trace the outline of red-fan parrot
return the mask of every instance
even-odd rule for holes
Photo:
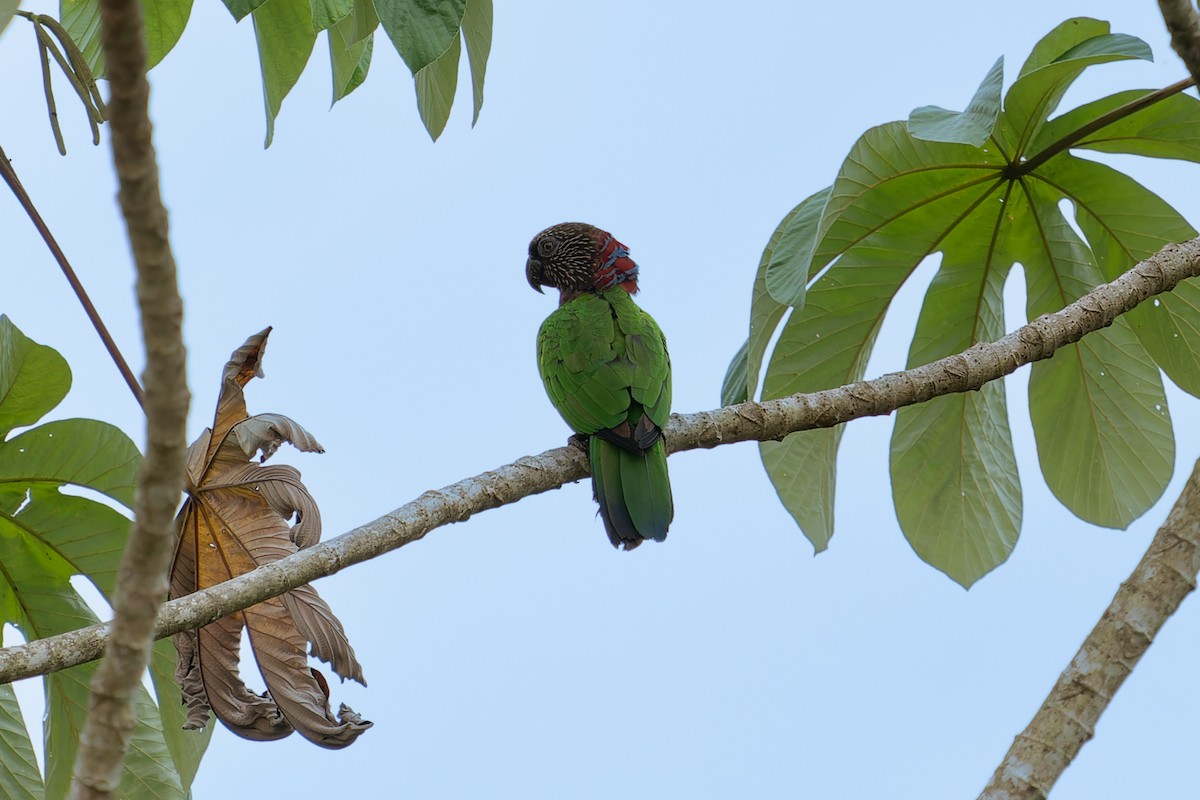
[[[543,285],[559,289],[559,307],[542,323],[537,340],[537,356],[540,373],[551,402],[570,427],[587,442],[594,495],[608,535],[614,547],[631,550],[647,539],[663,542],[674,512],[662,431],[670,413],[671,369],[665,339],[655,320],[633,302],[632,295],[638,291],[638,266],[630,259],[628,249],[608,233],[588,224],[571,222],[553,226],[537,234],[530,244],[525,276],[532,287],[541,293]]]

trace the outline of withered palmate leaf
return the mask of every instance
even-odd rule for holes
[[[225,369],[214,424],[190,446],[187,465],[188,497],[178,519],[178,536],[171,580],[172,599],[218,584],[317,543],[321,528],[319,511],[295,467],[263,464],[285,441],[306,452],[324,452],[315,438],[294,421],[277,413],[248,416],[242,389],[251,378],[263,376],[261,362],[270,328],[252,337],[234,353]],[[318,745],[335,749],[349,745],[372,724],[342,704],[336,719],[329,708],[329,687],[322,673],[308,666],[308,654],[328,663],[339,676],[366,683],[340,621],[312,587],[305,585],[199,629],[175,636],[179,658],[177,674],[188,709],[187,728],[204,727],[211,711],[233,732],[252,740],[276,740],[296,731]],[[244,629],[268,691],[258,696],[239,678],[239,646]]]

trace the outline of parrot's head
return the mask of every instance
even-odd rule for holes
[[[628,249],[610,234],[586,223],[569,222],[552,226],[537,234],[530,243],[526,271],[527,280],[533,288],[541,293],[543,285],[560,289],[560,304],[589,291],[603,291],[619,285],[631,294],[637,292],[638,266],[630,259]]]

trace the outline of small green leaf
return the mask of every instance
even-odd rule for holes
[[[741,345],[728,366],[721,390],[721,405],[726,406],[742,403],[749,399],[747,383],[747,353],[749,341],[748,340]]]
[[[312,26],[314,31],[318,32],[326,30],[347,17],[352,13],[355,4],[354,0],[308,0],[312,16]]]
[[[468,0],[462,23],[462,31],[467,53],[472,78],[473,98],[473,112],[472,127],[477,122],[484,98],[484,83],[487,64],[490,54],[493,31],[493,0]]]
[[[71,373],[65,360],[52,348],[34,343],[20,332],[7,316],[0,315],[0,440],[13,429],[29,425],[35,422],[60,403],[71,386]]]
[[[898,410],[892,439],[890,468],[896,516],[908,541],[920,557],[966,588],[1009,557],[1019,535],[1022,508],[1021,491],[1010,431],[1003,381],[992,381],[976,392],[953,394]],[[1006,204],[987,204],[947,237],[941,267],[925,296],[906,367],[912,368],[965,350],[977,342],[996,340],[1004,334],[1003,285],[1013,259],[1001,250],[991,232],[1003,224]]]
[[[1082,41],[1057,58],[1054,63],[1101,58],[1106,61],[1134,58],[1153,62],[1152,50],[1146,42],[1136,37],[1126,34],[1108,34]]]
[[[419,113],[423,123],[432,139],[436,141],[443,131],[448,120],[456,91],[461,51],[460,39],[455,38],[449,49],[437,59],[417,72],[414,78]]]
[[[147,46],[147,68],[152,69],[169,53],[178,42],[189,20],[193,4],[192,0],[141,0],[144,16],[145,35]]]
[[[347,41],[352,44],[357,44],[371,35],[379,25],[379,19],[375,9],[373,0],[354,0],[354,6],[351,16],[351,23],[349,32],[347,36]]]
[[[908,121],[908,129],[915,138],[931,141],[966,144],[978,147],[983,145],[990,137],[1001,108],[1001,94],[1003,82],[1003,57],[1000,57],[986,75],[964,112],[957,112],[934,106],[924,106],[913,110]]]
[[[351,44],[354,23],[353,18],[345,18],[329,29],[327,35],[331,61],[333,84],[333,104],[345,97],[365,81],[369,68],[373,50],[373,35]]]
[[[1049,63],[1021,76],[1009,89],[996,133],[998,141],[1014,158],[1024,157],[1031,141],[1035,139],[1049,116],[1057,107],[1064,93],[1088,66],[1138,58],[1144,59],[1151,58],[1148,46],[1140,40],[1123,34],[1105,34],[1081,42]]]
[[[103,55],[99,38],[100,21],[98,0],[59,0],[59,21],[81,51],[89,67],[97,78],[103,75]]]
[[[989,198],[999,179],[1000,165],[993,154],[966,145],[925,142],[911,138],[904,123],[890,123],[867,131],[850,151],[817,224],[819,239],[810,270],[820,270],[837,255],[838,259],[810,285],[803,309],[789,316],[770,359],[762,395],[766,399],[839,386],[861,378],[891,299],[902,283],[955,225]],[[793,434],[780,443],[765,443],[761,448],[764,464],[781,500],[818,551],[825,549],[833,531],[836,454],[842,432],[840,426],[828,431]]]
[[[42,638],[93,624],[97,619],[69,583],[72,575],[85,575],[110,599],[131,521],[117,510],[85,497],[61,493],[64,483],[89,488],[131,507],[140,456],[132,442],[118,429],[96,420],[72,419],[45,423],[0,443],[0,625],[11,622],[29,639]],[[185,797],[178,772],[190,781],[208,736],[193,738],[190,747],[167,747],[161,721],[179,716],[178,690],[169,705],[157,710],[142,688],[135,703],[136,724],[119,791],[122,798],[165,800]],[[5,317],[0,321],[0,419],[28,425],[55,405],[69,381],[69,372],[54,351],[29,341]],[[51,674],[45,678],[46,715],[43,721],[46,752],[45,798],[65,797],[88,701],[95,663]],[[19,714],[11,702],[11,687],[0,687],[0,797],[43,797],[43,793]]]
[[[70,419],[47,423],[16,436],[0,445],[0,485],[45,485],[72,484],[93,489],[131,507],[140,455],[132,442],[122,431],[102,422],[85,419]]]
[[[273,138],[275,119],[279,112],[283,100],[298,80],[311,54],[316,35],[312,28],[309,6],[307,0],[268,0],[253,11],[252,16],[259,54],[267,118],[267,132],[264,147],[269,147]]]
[[[812,259],[811,247],[815,246],[816,232],[832,187],[827,187],[807,198],[789,212],[776,228],[762,254],[753,287],[746,367],[747,397],[752,398],[757,391],[763,356],[774,332],[789,307],[771,296],[767,282],[767,273],[775,263],[775,269],[802,271],[807,279]],[[776,259],[775,254],[788,230],[792,232],[789,242],[793,247],[790,255]],[[812,245],[805,244],[805,237],[812,238]]]
[[[1042,472],[1052,492],[1075,514],[1089,523],[1122,529],[1148,509],[1160,497],[1170,479],[1174,460],[1173,430],[1158,369],[1125,320],[1119,317],[1109,328],[1088,335],[1074,345],[1059,350],[1052,359],[1035,363],[1029,380],[1030,410]],[[1026,183],[1026,201],[1040,233],[1039,238],[1024,237],[1017,256],[1026,269],[1029,318],[1062,308],[1104,280],[1088,249],[1067,224],[1057,206],[1055,197],[1037,184]]]
[[[28,638],[43,638],[93,624],[99,621],[69,584],[70,568],[56,558],[52,550],[28,536],[1,535],[0,540],[0,562],[5,565],[4,576],[20,576],[20,582],[3,587],[19,598],[20,615],[12,621]],[[47,798],[61,798],[66,794],[90,695],[90,681],[98,665],[91,663],[49,674],[45,679],[46,691],[45,739],[46,793]],[[136,723],[122,778],[120,797],[141,800],[183,799],[184,795],[163,739],[157,711],[150,703],[148,693],[140,687],[135,704]]]
[[[800,529],[813,546],[815,554],[826,550],[834,530],[834,500],[836,489],[836,457],[845,426],[840,425],[833,428],[804,431],[791,434],[779,442],[760,442],[760,456],[779,498]]]
[[[1062,22],[1035,44],[1018,74],[1019,78],[1051,63],[1080,43],[1109,33],[1111,29],[1109,22],[1079,16]]]
[[[266,0],[222,0],[236,21],[240,21],[268,1]]]
[[[0,685],[0,795],[9,800],[42,800],[44,793],[42,778],[37,765],[31,740],[11,684]]]
[[[157,65],[178,42],[189,20],[193,0],[140,0],[143,13],[148,69]],[[98,0],[60,0],[60,22],[82,52],[95,77],[102,77],[105,73],[103,54],[99,38],[99,17]]]
[[[1153,103],[1088,135],[1072,146],[1100,151],[1200,162],[1200,101],[1191,95],[1179,93]],[[1153,93],[1149,90],[1133,90],[1118,93],[1084,105],[1058,116],[1042,129],[1031,145],[1031,151],[1036,152],[1103,115]]]
[[[803,313],[793,313],[787,320],[772,354],[763,383],[762,399],[773,399],[800,392],[810,392],[836,387],[861,379],[890,298],[908,272],[901,255],[874,263],[861,261],[849,253],[811,286]],[[837,451],[844,428],[841,424],[835,428],[792,433],[781,442],[762,442],[759,449],[764,465],[781,501],[818,552],[825,550],[833,533]]]
[[[468,0],[441,0],[435,3],[424,0],[375,0],[374,5],[380,21],[389,38],[414,76],[421,70],[436,60],[458,41],[459,33]]]
[[[779,303],[798,309],[803,306],[820,221],[832,187],[828,187],[805,199],[780,226],[780,236],[765,266],[765,286],[772,299]]]
[[[938,397],[897,417],[892,443],[891,480],[897,519],[916,554],[965,588],[970,588],[978,579],[1008,559],[1018,539],[1023,501],[1008,421],[1007,404],[1002,381],[993,381],[976,392]]]
[[[1196,230],[1162,199],[1129,177],[1103,164],[1061,155],[1051,160],[1038,174],[1074,204],[1076,219],[1089,242],[1105,279],[1111,280],[1169,243],[1187,240],[1196,236]],[[1174,290],[1141,305],[1123,317],[1132,327],[1142,344],[1168,376],[1185,391],[1200,397],[1200,281],[1192,279],[1179,284]]]

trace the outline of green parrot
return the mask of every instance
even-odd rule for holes
[[[608,233],[585,223],[561,223],[539,233],[531,242],[525,274],[531,286],[541,293],[543,285],[559,289],[559,307],[543,322],[536,341],[539,370],[552,404],[581,439],[586,439],[591,468],[593,490],[607,534],[614,547],[631,550],[647,539],[663,542],[674,513],[662,430],[671,410],[671,369],[665,339],[654,319],[635,304],[631,296],[638,291],[638,266],[630,259],[628,249]]]

